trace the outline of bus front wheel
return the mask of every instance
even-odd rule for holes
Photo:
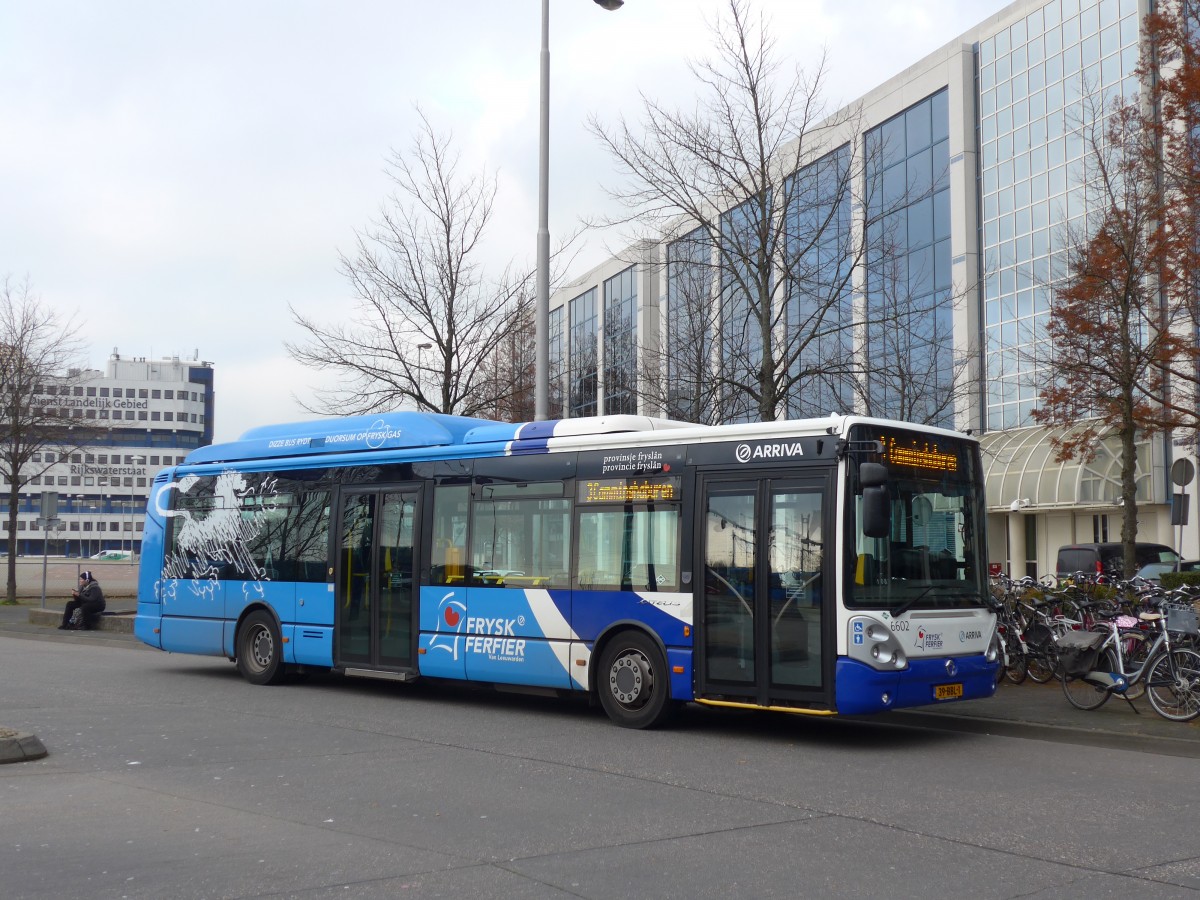
[[[264,611],[260,610],[252,613],[245,619],[238,633],[236,664],[239,672],[250,683],[258,685],[270,685],[279,683],[284,677],[284,667],[281,659],[282,643],[278,628],[272,616]]]
[[[670,699],[669,677],[665,660],[660,650],[647,636],[635,631],[625,631],[613,637],[606,645],[601,655],[597,678],[597,688],[601,705],[610,718],[619,726],[639,729],[652,728],[664,722],[676,708]]]

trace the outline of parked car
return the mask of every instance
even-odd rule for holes
[[[1079,571],[1089,575],[1102,574],[1113,577],[1121,577],[1123,573],[1124,547],[1120,542],[1084,543],[1068,545],[1059,548],[1056,566],[1056,574],[1059,578],[1068,577]],[[1139,569],[1152,563],[1167,563],[1172,570],[1179,558],[1172,548],[1160,543],[1135,543],[1136,565]]]
[[[1200,570],[1200,560],[1181,561],[1177,568],[1172,562],[1155,562],[1144,565],[1137,571],[1137,576],[1148,580],[1158,582],[1164,572],[1179,571],[1183,572]]]
[[[107,561],[130,561],[132,553],[127,550],[104,550],[89,557],[94,560]]]

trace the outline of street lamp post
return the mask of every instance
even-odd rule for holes
[[[537,258],[535,324],[535,420],[546,421],[549,413],[549,263],[548,196],[549,164],[549,93],[550,67],[548,15],[550,0],[542,0],[541,19],[539,151],[539,218],[537,236]],[[619,9],[625,0],[593,0],[596,4],[609,11]]]

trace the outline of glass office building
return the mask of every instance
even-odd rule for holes
[[[996,28],[977,42],[980,165],[986,364],[986,424],[989,431],[1028,425],[1037,399],[1037,379],[1026,351],[1043,338],[1050,300],[1048,284],[1065,270],[1068,229],[1081,233],[1088,210],[1086,136],[1098,110],[1107,107],[1118,93],[1138,94],[1139,9],[1137,0],[1053,0],[1049,3],[1024,5],[1010,24]]]
[[[1090,209],[1088,138],[1115,97],[1137,95],[1141,23],[1151,0],[1024,0],[999,7],[994,15],[850,105],[857,115],[831,117],[847,124],[791,177],[811,179],[820,165],[851,167],[862,180],[848,197],[822,196],[819,188],[795,191],[788,227],[802,235],[804,217],[836,203],[839,226],[862,240],[862,255],[849,257],[846,243],[831,241],[797,262],[810,266],[809,287],[794,287],[778,301],[790,304],[786,327],[805,328],[805,307],[832,284],[845,285],[833,308],[849,327],[828,333],[805,352],[857,354],[867,374],[806,385],[787,398],[788,416],[813,415],[833,410],[917,419],[984,434],[992,562],[1016,574],[1049,571],[1059,544],[1119,538],[1118,449],[1103,441],[1093,461],[1057,463],[1051,450],[1052,430],[1032,424],[1040,383],[1031,352],[1044,338],[1054,283],[1065,273],[1069,235],[1083,233]],[[611,260],[556,293],[551,307],[572,310],[569,355],[583,354],[580,365],[566,359],[560,373],[598,373],[588,402],[572,403],[567,415],[628,411],[699,419],[694,384],[704,366],[752,365],[761,343],[737,319],[746,302],[725,281],[705,275],[712,246],[692,236]],[[1139,539],[1173,544],[1166,472],[1177,449],[1160,440],[1139,445]],[[662,347],[696,347],[696,320],[740,341],[742,356],[733,358],[716,339],[704,349],[708,360],[663,355]],[[610,342],[607,280],[627,271],[631,257],[639,258],[632,280],[638,298],[612,317],[621,334]],[[591,296],[607,306],[592,313],[593,331],[576,330],[574,306]],[[629,392],[616,373],[635,371],[640,383],[659,378],[659,389]],[[724,212],[723,229],[733,234],[746,217],[737,207]],[[872,361],[905,356],[908,368],[901,377]],[[626,311],[635,308],[635,360],[630,364]],[[1195,527],[1183,533],[1184,556],[1200,556]],[[725,418],[746,417],[755,411],[733,408]],[[853,258],[853,278],[838,279]]]

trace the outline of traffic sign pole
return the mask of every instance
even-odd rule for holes
[[[42,585],[41,590],[41,607],[43,610],[46,606],[47,567],[48,542],[51,530],[64,531],[67,524],[52,513],[47,514],[46,509],[47,505],[57,508],[57,493],[44,493],[42,498],[53,498],[52,502],[48,503],[43,499],[43,516],[36,520],[37,527],[44,529]]]

